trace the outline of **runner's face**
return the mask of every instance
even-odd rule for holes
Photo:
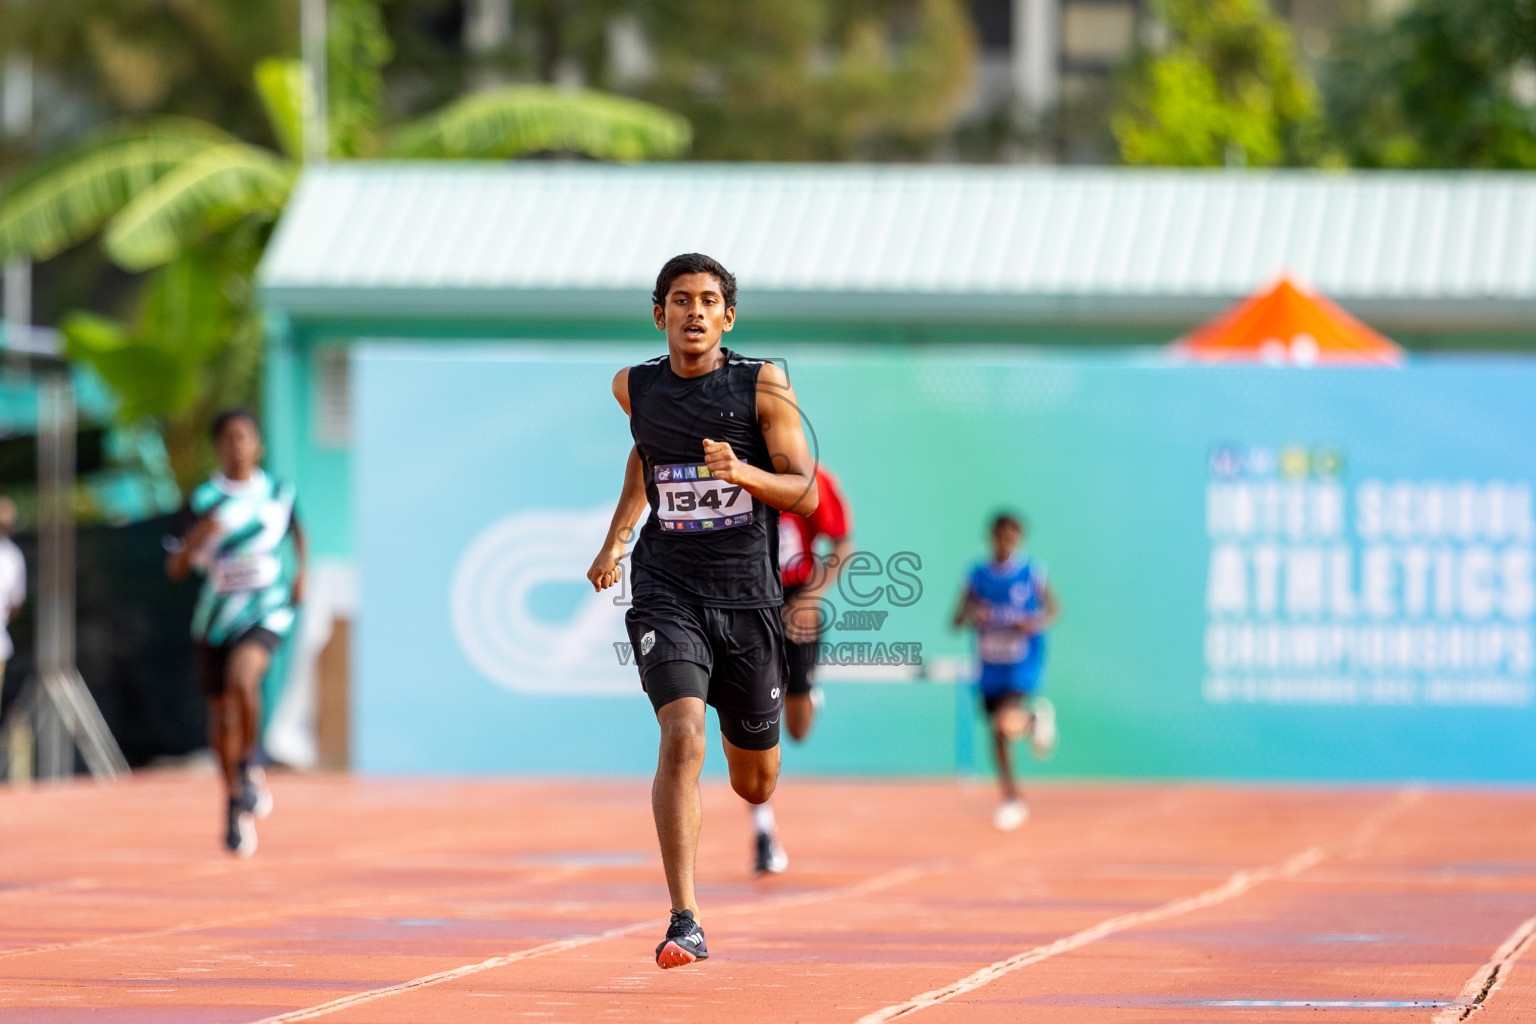
[[[1017,549],[1022,539],[1022,532],[1019,528],[1005,524],[995,528],[991,536],[995,561],[1002,562],[1008,560]]]
[[[726,306],[719,281],[714,275],[699,273],[679,276],[671,284],[665,305],[653,307],[656,329],[665,331],[670,350],[689,356],[700,356],[719,346],[722,335],[733,328],[735,308]]]
[[[225,424],[219,436],[216,447],[216,454],[225,475],[231,479],[246,479],[251,475],[262,457],[263,451],[259,433],[252,422],[243,418],[235,418]]]

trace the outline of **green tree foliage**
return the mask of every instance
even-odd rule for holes
[[[1124,78],[1111,126],[1126,163],[1171,166],[1216,166],[1233,163],[1256,166],[1314,163],[1320,161],[1320,104],[1314,84],[1301,63],[1289,27],[1261,0],[1157,0],[1153,8],[1169,39],[1160,51],[1140,54]]]
[[[385,31],[380,0],[328,0],[329,24],[328,37],[330,148],[333,155],[343,157],[369,157],[379,155],[383,123],[384,69],[393,56],[393,46]]]
[[[250,144],[212,125],[184,118],[159,118],[111,129],[29,170],[10,184],[0,202],[0,261],[20,253],[44,260],[100,232],[106,253],[122,269],[149,274],[134,309],[124,322],[84,312],[62,322],[69,356],[90,363],[118,391],[126,419],[152,418],[163,426],[176,473],[184,485],[202,473],[209,458],[203,430],[217,408],[254,399],[262,333],[253,281],[263,248],[299,174],[297,154],[307,78],[292,61],[268,60],[254,67],[254,90],[281,150]],[[332,11],[344,25],[331,36],[331,62],[353,61],[356,65],[330,79],[330,149],[335,156],[390,152],[434,158],[514,157],[555,149],[601,158],[637,160],[680,156],[691,142],[688,124],[676,115],[624,97],[519,85],[480,94],[393,130],[381,122],[382,65],[389,52],[375,0],[332,0]]]
[[[1345,37],[1335,49],[1324,76],[1330,125],[1352,164],[1375,167],[1490,168],[1536,168],[1536,0],[1419,0],[1395,18],[1370,24]]]
[[[927,152],[951,129],[973,72],[976,41],[964,4],[956,0],[648,0],[633,6],[656,50],[658,73],[638,94],[685,114],[695,128],[695,155],[702,159],[811,160],[913,156]]]
[[[253,275],[261,250],[255,238],[262,226],[253,220],[220,237],[183,251],[150,274],[131,317],[125,322],[85,312],[71,313],[61,323],[68,357],[88,363],[112,387],[122,403],[118,416],[126,423],[158,423],[179,480],[185,488],[205,472],[208,459],[206,426],[221,408],[250,403],[257,384],[261,349],[260,321],[254,314]]]
[[[522,84],[470,94],[399,129],[388,142],[389,155],[407,158],[501,159],[539,151],[580,153],[600,160],[635,161],[687,152],[691,128],[681,117],[658,116],[657,108],[636,100],[595,91]]]
[[[291,0],[29,0],[0,4],[0,38],[7,48],[29,51],[41,76],[52,76],[77,91],[87,103],[72,116],[105,120],[124,115],[175,114],[215,123],[239,136],[265,141],[266,124],[249,84],[254,68],[263,57],[289,49],[297,35],[297,4]],[[55,112],[40,109],[39,120],[46,123]]]
[[[581,82],[655,103],[686,115],[694,130],[693,156],[701,159],[800,160],[925,157],[949,142],[974,74],[976,46],[967,0],[514,0],[512,36],[499,51],[467,61],[462,50],[442,46],[444,17],[451,0],[392,0],[384,10],[402,60],[391,66],[389,103],[400,112],[420,110],[419,98],[441,102],[445,87],[484,83],[488,71],[506,81]],[[619,23],[637,29],[649,57],[643,70],[620,64],[614,47]]]

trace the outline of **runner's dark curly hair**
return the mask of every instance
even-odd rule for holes
[[[215,417],[210,427],[210,438],[216,442],[220,439],[225,428],[233,421],[242,420],[249,422],[256,431],[260,433],[259,423],[254,413],[243,407],[232,407],[220,411]]]
[[[1008,527],[1024,533],[1026,527],[1026,522],[1023,517],[1010,511],[1000,511],[994,517],[991,524],[990,532],[994,534],[1003,528]]]
[[[667,261],[658,275],[652,297],[654,305],[663,305],[673,283],[678,277],[690,274],[711,274],[720,282],[723,300],[727,308],[736,306],[737,284],[735,276],[716,260],[706,255],[697,253],[688,253],[676,256]]]

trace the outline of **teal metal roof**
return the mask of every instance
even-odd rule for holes
[[[631,315],[645,300],[661,262],[680,251],[707,251],[738,274],[743,310],[786,319],[894,320],[948,316],[971,322],[1164,322],[1205,314],[1287,272],[1379,323],[1536,328],[1536,174],[1359,172],[1341,173],[927,166],[669,164],[626,166],[534,161],[514,164],[334,164],[305,173],[269,248],[260,276],[265,301],[298,317],[581,317]]]

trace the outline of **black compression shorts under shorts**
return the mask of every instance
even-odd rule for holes
[[[693,605],[671,599],[652,596],[637,601],[626,613],[626,624],[644,688],[656,709],[682,696],[698,696],[717,710],[723,736],[736,746],[748,750],[767,750],[778,744],[786,680],[785,646],[778,608],[727,609]],[[696,671],[672,667],[668,665],[692,665]]]

